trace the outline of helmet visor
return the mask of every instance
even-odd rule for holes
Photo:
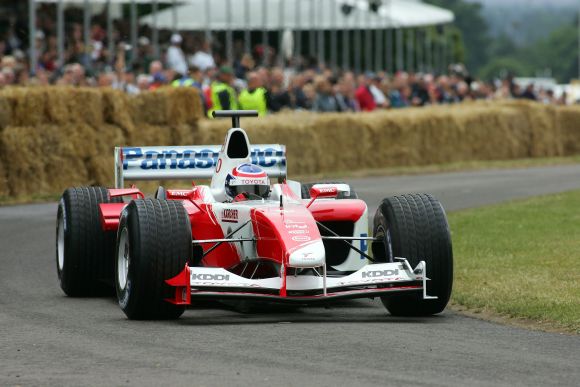
[[[230,186],[231,193],[234,197],[240,194],[244,193],[256,195],[262,198],[267,198],[269,194],[270,188],[268,185],[237,185],[233,186]]]

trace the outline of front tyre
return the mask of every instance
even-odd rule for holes
[[[429,194],[408,194],[384,199],[377,210],[374,220],[374,236],[381,241],[373,243],[372,249],[374,257],[379,262],[393,262],[395,257],[406,258],[413,268],[422,260],[426,263],[426,275],[430,279],[427,283],[427,294],[439,298],[425,300],[418,294],[407,294],[381,297],[381,301],[392,315],[399,316],[424,316],[436,314],[442,312],[448,303],[451,294],[453,275],[453,258],[451,237],[445,212],[439,201]]]
[[[57,214],[56,263],[60,285],[65,294],[72,297],[103,295],[111,295],[112,288],[110,284],[113,271],[112,265],[115,242],[115,233],[104,231],[101,224],[99,204],[103,203],[118,202],[118,198],[110,199],[106,188],[100,187],[78,187],[65,190],[60,201]]]
[[[165,284],[165,280],[172,278],[184,269],[186,263],[191,260],[192,250],[192,241],[189,217],[181,202],[158,199],[133,200],[122,213],[118,232],[115,271],[114,275],[119,305],[129,319],[145,320],[158,319],[176,319],[184,312],[184,307],[171,304],[164,299],[172,297],[172,288]]]

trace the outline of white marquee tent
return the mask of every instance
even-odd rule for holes
[[[112,50],[112,19],[111,12],[113,5],[130,4],[131,33],[130,42],[135,47],[137,40],[137,17],[136,4],[141,3],[152,4],[152,14],[140,18],[138,22],[148,24],[152,27],[152,40],[155,54],[159,55],[159,29],[169,29],[175,31],[204,31],[208,39],[214,31],[226,31],[226,50],[231,61],[233,31],[245,31],[246,52],[250,47],[250,31],[262,31],[262,43],[270,42],[269,33],[279,32],[280,46],[285,53],[302,52],[302,35],[297,31],[308,31],[309,53],[334,66],[338,64],[338,47],[342,45],[342,65],[350,69],[350,43],[354,51],[354,69],[363,70],[361,55],[364,44],[365,68],[383,68],[383,63],[390,63],[389,69],[402,68],[404,60],[403,46],[407,46],[407,64],[412,62],[413,45],[416,44],[417,56],[437,55],[438,49],[432,48],[432,41],[415,42],[413,29],[450,23],[455,19],[451,11],[423,3],[418,0],[381,0],[381,5],[375,13],[369,10],[369,0],[29,0],[30,6],[31,47],[34,47],[35,15],[35,3],[53,3],[57,5],[59,58],[63,58],[64,46],[64,8],[66,4],[82,5],[84,9],[84,21],[85,43],[89,44],[89,32],[92,6],[96,4],[106,5],[108,12],[107,30],[109,35],[109,49]],[[158,11],[158,4],[171,4],[171,7]],[[391,55],[391,49],[396,46],[396,65]],[[35,49],[30,51],[31,63],[35,63]],[[401,30],[406,28],[411,30],[405,36]],[[329,36],[324,32],[330,32],[330,42],[324,40]],[[330,58],[324,58],[329,50]],[[349,8],[349,13],[344,12],[345,7]],[[408,43],[403,44],[404,35]]]
[[[349,2],[349,0],[188,0],[186,4],[176,6],[178,17],[177,30],[265,30],[279,30],[283,29],[300,30],[362,29],[420,27],[450,23],[455,19],[451,11],[413,0],[385,0],[377,13],[369,11],[367,0]],[[156,15],[158,28],[170,29],[174,27],[173,11],[167,8]],[[340,10],[344,4],[351,4],[355,6],[347,16]],[[141,23],[153,24],[155,16],[150,15],[140,18]]]

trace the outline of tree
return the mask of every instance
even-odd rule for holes
[[[461,31],[465,49],[466,65],[471,72],[475,72],[488,61],[488,53],[487,49],[489,44],[488,30],[488,26],[481,13],[482,6],[478,3],[469,3],[463,0],[427,0],[425,2],[451,10],[455,15],[455,20],[454,25]]]

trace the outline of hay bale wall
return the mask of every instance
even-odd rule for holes
[[[193,144],[198,120],[203,114],[199,97],[194,89],[166,89],[133,98],[117,90],[53,87],[48,88],[10,88],[0,92],[0,196],[8,196],[12,198],[26,198],[37,195],[59,193],[69,186],[90,184],[112,186],[114,177],[113,147],[121,145]]]
[[[564,156],[580,154],[580,107],[556,107],[521,101],[503,101],[386,111],[370,113],[322,114],[291,112],[256,119],[244,119],[242,123],[253,143],[279,143],[287,145],[289,174],[294,175],[334,173],[363,169],[446,163],[465,161]],[[113,146],[124,145],[221,144],[230,120],[208,120],[203,117],[199,96],[193,89],[167,89],[132,97],[115,90],[54,88],[16,88],[0,91],[0,196],[28,197],[32,194],[57,194],[68,186],[90,184],[113,185]]]
[[[285,113],[261,119],[245,119],[242,123],[253,143],[278,142],[287,145],[289,174],[293,175],[337,172],[361,169],[433,164],[481,160],[500,160],[535,157],[550,157],[576,154],[580,153],[580,107],[561,108],[522,101],[490,102],[355,114],[337,114]],[[229,122],[204,120],[200,124],[197,138],[203,143],[220,143]]]

